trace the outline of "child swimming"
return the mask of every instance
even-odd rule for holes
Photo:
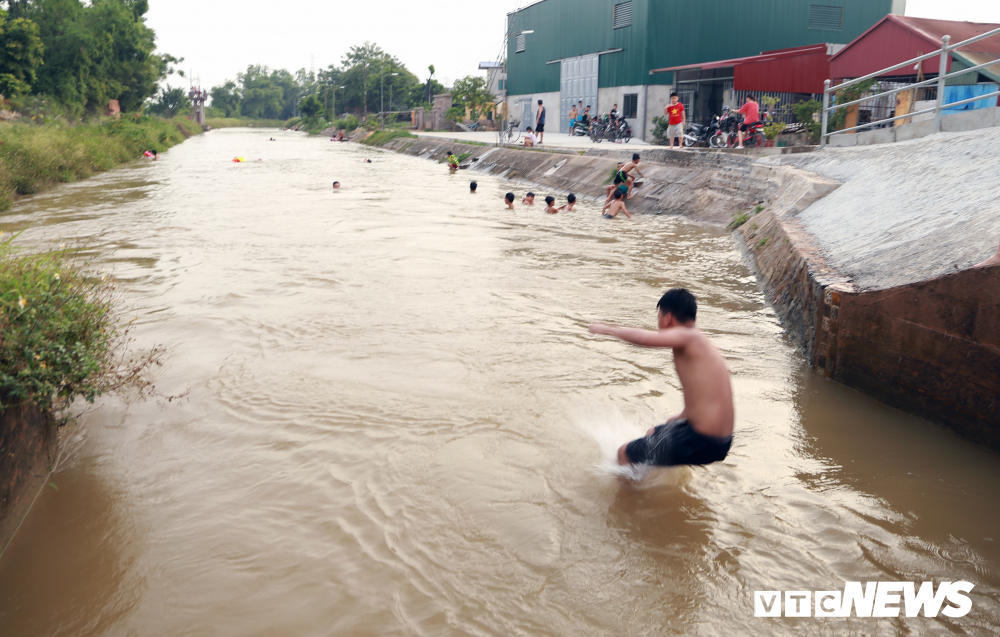
[[[571,193],[567,197],[567,203],[559,208],[561,210],[568,211],[572,211],[576,202],[576,198],[575,194]]]
[[[477,186],[477,182],[474,181],[470,183],[470,193],[472,194],[476,194]]]
[[[627,217],[632,218],[625,206],[624,199],[624,194],[621,190],[617,190],[612,194],[613,200],[602,209],[602,216],[606,219],[613,219],[620,213],[624,213]]]
[[[546,196],[545,200],[546,206],[545,212],[551,214],[557,214],[561,209],[554,206],[555,200],[554,196]]]
[[[526,195],[522,200],[522,204],[527,205],[533,205],[534,203],[535,194],[529,191]]]
[[[515,196],[513,192],[508,192],[505,196],[505,201],[507,208],[512,210],[515,209],[514,200],[515,202]]]

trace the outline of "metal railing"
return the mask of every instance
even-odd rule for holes
[[[934,114],[933,133],[940,132],[943,110],[999,96],[1000,90],[944,105],[946,79],[974,72],[990,66],[1000,66],[1000,60],[994,60],[975,66],[947,73],[949,55],[951,51],[983,39],[1000,35],[999,28],[949,46],[950,36],[944,35],[941,49],[912,59],[865,76],[848,81],[832,87],[829,79],[824,82],[824,89],[821,116],[822,125],[820,145],[825,146],[830,136],[852,132],[863,128],[867,129],[880,124],[887,124],[902,119],[930,113]],[[832,132],[828,132],[829,117],[835,110],[848,107],[867,101],[891,96],[903,91],[914,89],[935,84],[937,88],[936,102],[934,107],[869,122]],[[892,71],[914,65],[936,56],[940,56],[938,77],[932,79],[900,86],[884,92],[840,104],[830,105],[830,94],[850,86],[873,79]]]

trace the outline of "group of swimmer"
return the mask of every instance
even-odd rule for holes
[[[634,153],[630,162],[618,162],[614,175],[613,183],[605,188],[606,199],[601,212],[602,218],[609,219],[615,219],[620,213],[629,218],[633,218],[626,206],[625,201],[634,197],[633,189],[636,185],[636,174],[640,177],[645,177],[639,168],[640,158],[639,153]],[[575,194],[569,193],[566,204],[557,207],[553,196],[546,196],[544,201],[546,205],[545,212],[551,214],[573,210],[576,202]],[[536,194],[529,191],[521,200],[522,205],[534,206]],[[448,151],[447,162],[451,171],[459,167],[458,160],[451,151]],[[516,195],[509,191],[504,198],[507,208],[513,210],[515,206]],[[470,185],[470,194],[476,194],[477,183],[473,181]]]

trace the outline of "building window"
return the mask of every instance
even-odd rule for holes
[[[634,93],[632,94],[625,94],[624,99],[622,113],[622,117],[627,118],[637,118],[638,93]]]
[[[617,29],[631,26],[632,20],[632,2],[630,1],[614,5],[613,25],[613,29]]]
[[[818,5],[810,5],[809,16],[808,29],[813,30],[840,31],[842,30],[844,8],[840,6]]]
[[[498,85],[498,89],[499,91],[503,91],[504,89],[504,80],[499,80]]]
[[[516,36],[516,46],[515,53],[524,52],[525,48],[526,40],[526,35],[520,34]]]

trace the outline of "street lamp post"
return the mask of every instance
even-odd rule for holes
[[[332,115],[335,121],[337,119],[336,115],[336,90],[346,88],[346,86],[333,86],[333,111]]]
[[[390,111],[392,111],[393,106],[392,101],[393,83],[391,80],[390,85]],[[390,73],[390,77],[399,75],[399,73]]]

